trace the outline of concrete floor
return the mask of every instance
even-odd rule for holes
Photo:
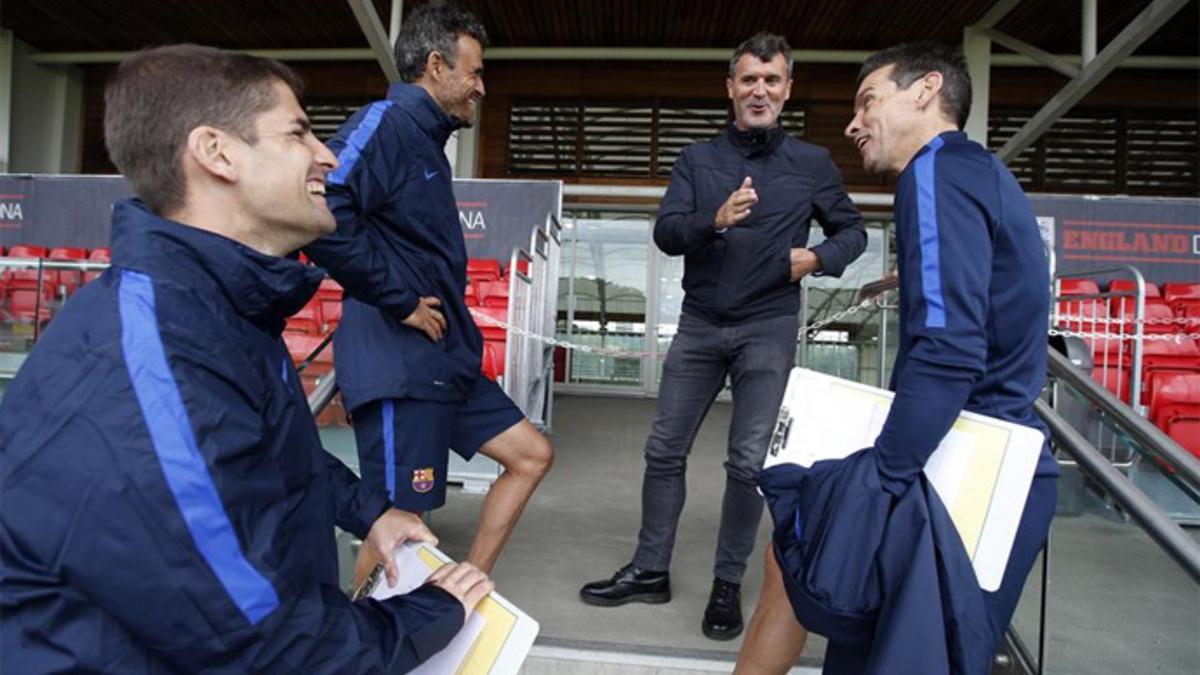
[[[722,466],[730,406],[717,403],[697,436],[688,472],[688,502],[681,521],[672,572],[674,597],[670,604],[596,608],[581,603],[577,591],[584,582],[608,576],[632,557],[639,523],[643,441],[655,408],[652,400],[561,396],[556,399],[553,440],[557,454],[556,464],[527,509],[494,574],[499,591],[542,623],[538,645],[526,668],[526,673],[684,673],[731,669],[741,641],[715,642],[701,635],[700,622],[708,594],[724,476]],[[1135,525],[1122,523],[1087,497],[1077,514],[1056,518],[1051,549],[1049,627],[1045,672],[1065,675],[1079,673],[1200,673],[1200,589]],[[447,506],[433,514],[431,525],[449,556],[461,558],[468,549],[481,499],[452,487]],[[1014,622],[1036,655],[1041,581],[1039,566],[1031,577]],[[742,590],[747,619],[761,584],[763,547],[768,539],[768,519],[763,517],[758,549],[750,562]],[[630,667],[565,660],[556,651],[638,654],[655,664]],[[325,430],[329,448],[353,463],[353,437],[347,430]],[[798,665],[819,668],[825,642],[813,635]],[[688,659],[703,661],[706,667],[687,667]]]

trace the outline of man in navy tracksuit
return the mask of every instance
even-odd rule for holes
[[[142,52],[123,61],[106,90],[105,135],[110,154],[140,197],[115,204],[112,228],[113,266],[69,301],[29,356],[0,404],[0,670],[7,672],[257,672],[370,673],[408,671],[443,648],[462,627],[465,615],[491,587],[485,575],[467,564],[444,567],[426,585],[402,597],[352,603],[339,588],[334,525],[366,539],[366,546],[391,552],[404,539],[434,540],[417,518],[391,507],[383,492],[370,490],[322,447],[300,383],[280,335],[287,317],[310,300],[324,273],[287,255],[335,226],[323,198],[325,175],[337,162],[313,135],[296,95],[301,83],[289,69],[270,60],[184,44]]]
[[[386,100],[374,102],[352,116],[329,143],[342,165],[330,175],[330,205],[338,221],[338,232],[307,247],[305,252],[346,288],[343,315],[334,341],[338,383],[355,429],[363,478],[370,485],[385,489],[399,508],[418,513],[444,505],[449,448],[469,460],[477,451],[498,461],[505,469],[483,502],[478,528],[467,559],[490,572],[533,490],[550,467],[551,446],[496,384],[481,375],[482,338],[465,305],[467,255],[453,192],[452,173],[443,148],[451,133],[472,121],[476,101],[483,96],[482,47],[487,35],[475,17],[448,4],[418,7],[406,20],[396,43],[396,61],[405,83],[390,86]],[[364,548],[357,567],[360,576],[373,566],[372,550]]]
[[[683,312],[663,369],[655,419],[646,442],[641,527],[633,560],[609,579],[585,584],[580,597],[591,605],[612,606],[632,601],[665,602],[670,599],[669,569],[678,522],[684,504],[686,460],[697,430],[729,375],[734,401],[726,466],[726,482],[710,598],[700,627],[711,639],[731,639],[741,632],[740,584],[762,515],[763,503],[755,485],[794,358],[798,330],[799,280],[810,273],[837,276],[865,249],[866,237],[859,213],[845,193],[840,173],[825,149],[788,137],[778,118],[790,93],[792,58],[784,38],[763,33],[747,40],[733,52],[727,85],[736,121],[716,139],[687,147],[677,161],[653,231],[656,244],[668,255],[685,257]],[[821,245],[806,249],[810,223],[815,217],[828,237]]]
[[[1032,405],[1043,389],[1046,369],[1046,323],[1048,312],[1048,263],[1028,199],[1004,163],[961,132],[971,102],[971,85],[961,53],[955,47],[919,42],[895,47],[870,57],[860,71],[854,116],[845,133],[860,151],[866,169],[897,176],[895,210],[900,288],[900,339],[891,383],[896,395],[883,429],[870,452],[878,468],[878,485],[898,499],[920,480],[924,464],[964,409],[1045,430]],[[881,621],[867,649],[831,642],[826,657],[826,673],[987,672],[1019,599],[1022,585],[1046,539],[1055,505],[1058,469],[1047,444],[1043,451],[1000,589],[992,594],[981,591],[972,573],[961,579],[941,568],[942,589],[925,595],[885,582],[883,602],[892,616],[908,616],[908,621]],[[805,632],[787,606],[776,556],[769,556],[767,579],[738,666],[741,673],[785,672],[803,648]],[[940,624],[945,598],[956,596],[978,610],[945,620],[945,636],[914,638],[931,620]],[[953,535],[936,542],[942,549],[937,565],[963,555],[961,542]],[[963,639],[964,625],[984,625],[981,639]],[[911,561],[879,559],[880,567],[912,565]],[[929,508],[935,520],[946,510],[932,499]],[[887,534],[893,541],[907,534],[894,528]],[[857,552],[848,546],[844,552],[848,565]],[[784,568],[783,575],[804,574]]]

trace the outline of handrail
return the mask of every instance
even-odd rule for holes
[[[307,399],[307,403],[314,418],[318,416],[329,404],[338,390],[335,374],[334,370],[330,370],[318,383]]]
[[[1142,526],[1148,535],[1198,583],[1200,583],[1200,544],[1158,508],[1156,504],[1119,471],[1076,430],[1043,400],[1039,399],[1035,403],[1035,410],[1048,425],[1057,446],[1067,452],[1116,502],[1120,507]],[[1052,351],[1050,356],[1063,358]]]
[[[1053,349],[1049,349],[1048,365],[1050,373],[1081,393],[1113,419],[1141,446],[1152,449],[1176,472],[1176,476],[1186,482],[1193,491],[1200,492],[1200,461],[1181,447],[1163,432],[1118,399],[1108,390],[1072,364],[1068,358]]]

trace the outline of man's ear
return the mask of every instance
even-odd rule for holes
[[[935,71],[931,71],[923,76],[919,84],[918,96],[917,101],[919,107],[923,108],[936,99],[943,85],[944,81],[942,73]]]
[[[728,99],[734,100],[734,86],[732,78],[727,78],[725,82],[726,83]]]
[[[440,52],[435,50],[430,52],[427,57],[425,68],[425,72],[432,80],[440,82],[443,79],[447,65],[443,56]]]
[[[230,152],[231,137],[225,132],[210,126],[198,126],[189,133],[184,151],[186,157],[206,173],[229,182],[235,182],[238,177],[237,167]]]

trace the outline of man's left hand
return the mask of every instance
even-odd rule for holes
[[[363,545],[384,564],[389,586],[394,586],[398,579],[398,570],[395,563],[394,552],[397,547],[406,541],[418,541],[436,545],[438,540],[428,528],[417,514],[391,507],[374,522]]]
[[[820,271],[821,265],[820,259],[811,250],[804,248],[792,248],[790,251],[790,281],[794,283],[798,281],[802,278],[815,272]]]

